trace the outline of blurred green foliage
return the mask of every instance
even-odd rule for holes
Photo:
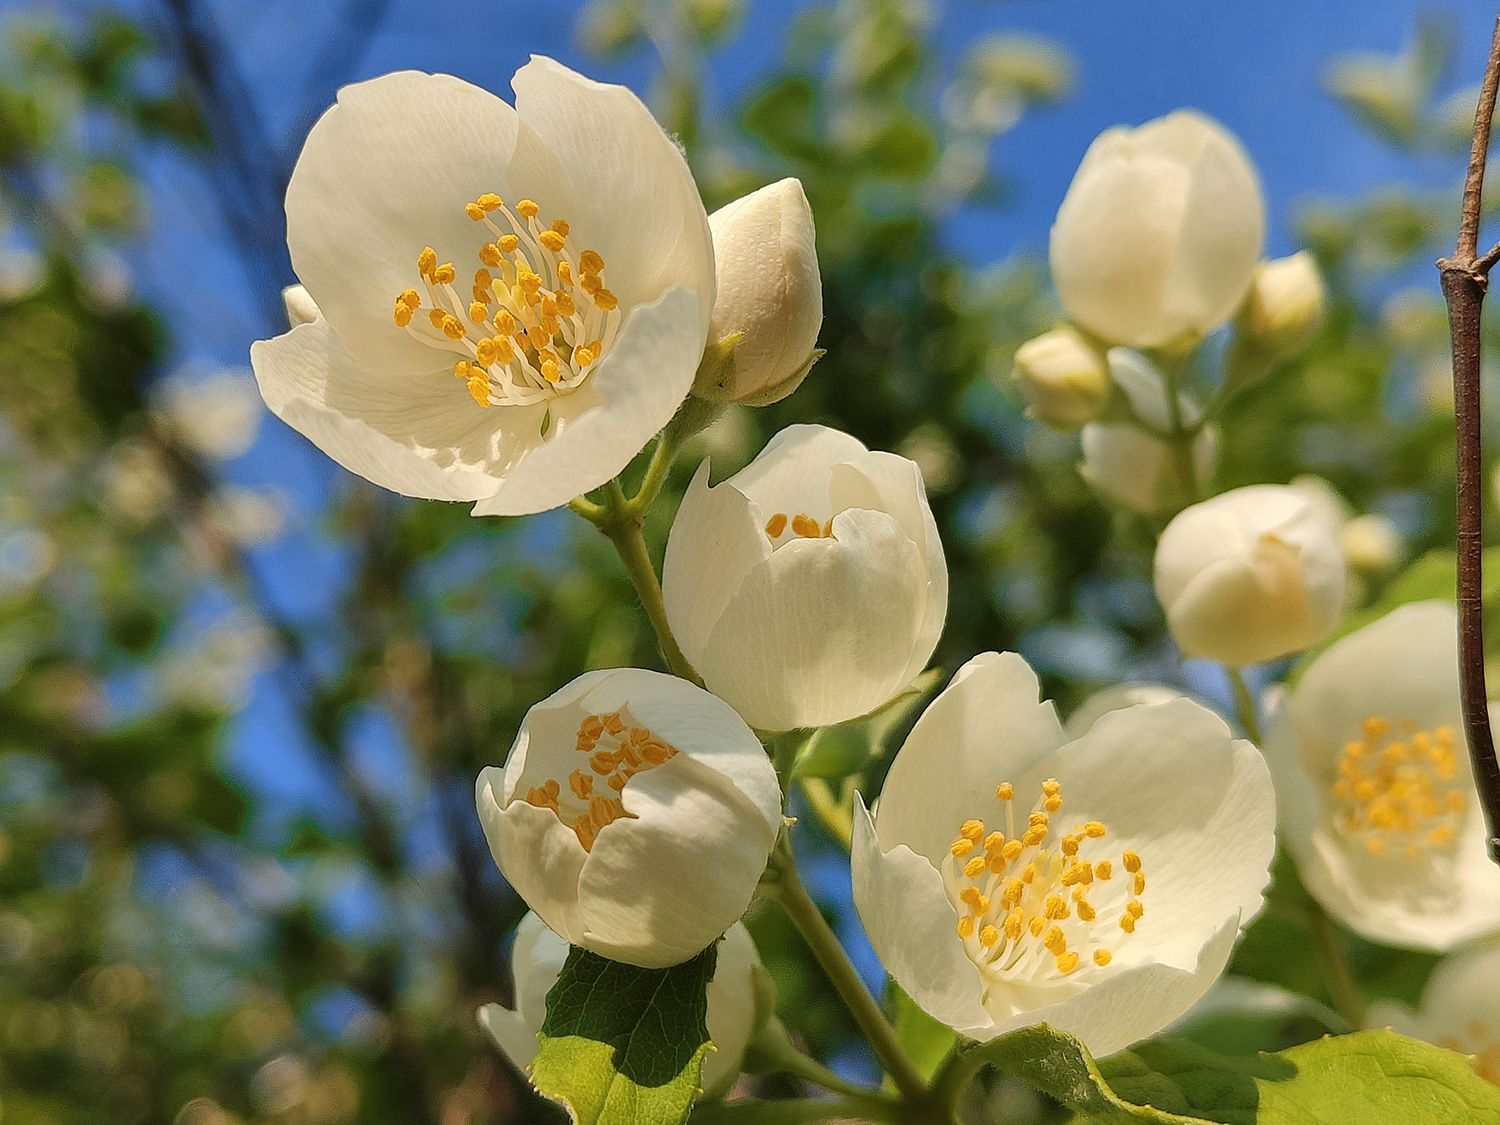
[[[206,49],[190,3],[163,29],[145,30],[106,13],[81,32],[41,18],[9,21],[0,76],[0,862],[0,1118],[7,1125],[443,1122],[452,1125],[544,1120],[548,1113],[474,1026],[480,1002],[508,999],[504,940],[525,908],[499,881],[473,819],[472,777],[502,757],[527,707],[585,668],[660,664],[646,621],[606,540],[564,512],[530,521],[472,520],[462,506],[403,502],[344,475],[310,534],[339,549],[348,581],[334,641],[279,611],[234,520],[221,466],[162,398],[165,326],[120,280],[120,249],[142,233],[141,150],[156,144],[224,175],[262,175],[246,198],[278,198],[277,171],[248,158],[222,56]],[[1028,422],[1007,380],[1014,348],[1059,319],[1041,262],[1015,258],[975,267],[942,244],[941,221],[957,207],[1003,203],[989,145],[1025,115],[1069,95],[1073,67],[1057,45],[1003,34],[973,41],[950,72],[940,66],[930,10],[908,0],[848,0],[807,10],[786,32],[787,60],[739,107],[704,109],[705,48],[731,39],[743,15],[737,0],[591,0],[579,20],[580,43],[601,55],[655,50],[660,66],[652,103],[685,144],[710,209],[784,174],[801,177],[815,212],[825,288],[824,358],[796,395],[759,412],[732,407],[683,457],[646,532],[659,558],[675,501],[703,455],[721,480],[788,422],[823,421],[921,464],[948,553],[951,610],[936,661],[950,671],[978,650],[1021,647],[1065,712],[1091,689],[1121,678],[1180,678],[1148,585],[1153,527],[1103,508],[1076,473],[1077,441]],[[1390,514],[1417,557],[1451,537],[1452,444],[1443,316],[1425,267],[1453,222],[1452,200],[1388,186],[1358,200],[1309,203],[1296,227],[1331,279],[1332,309],[1313,347],[1229,405],[1216,488],[1321,473],[1358,509]],[[1449,45],[1427,24],[1402,55],[1334,62],[1329,90],[1395,145],[1452,153],[1463,131],[1460,95],[1436,100]],[[226,767],[225,738],[248,698],[284,700],[301,741],[339,799],[278,825]],[[758,908],[748,920],[779,991],[779,1014],[800,1044],[825,1059],[851,1043],[852,1023],[783,915]],[[1237,953],[1235,971],[1327,1001],[1291,868],[1280,867],[1272,905]],[[908,718],[826,735],[809,750],[830,777],[858,769],[827,801],[875,792]],[[359,722],[388,715],[409,749],[411,786],[393,796],[350,750]],[[1350,942],[1368,994],[1413,998],[1433,959]],[[1041,1121],[1056,1112],[1022,1085],[995,1077],[974,1093],[972,1112]],[[352,885],[379,905],[378,925],[341,928],[332,904]],[[281,230],[250,223],[235,252],[282,263]],[[1273,1050],[1321,1032],[1302,1010],[1264,1030]],[[898,997],[900,1030],[930,1054],[942,1038]],[[441,862],[423,860],[410,841],[419,818],[445,840]],[[837,831],[821,836],[807,817],[809,845],[837,855]],[[223,610],[208,628],[192,625],[205,597]],[[1388,576],[1375,575],[1358,596],[1378,599]],[[767,1078],[761,1093],[792,1092],[791,1079]],[[329,1030],[327,1006],[352,1014]]]

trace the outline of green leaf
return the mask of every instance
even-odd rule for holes
[[[868,730],[863,724],[842,724],[836,726],[821,728],[801,752],[795,767],[796,776],[830,779],[840,779],[858,771],[869,762],[873,750]]]
[[[925,1080],[930,1082],[949,1054],[957,1040],[957,1035],[952,1029],[926,1013],[892,980],[888,987],[888,998],[894,1014],[893,1026],[902,1048]]]
[[[716,968],[717,944],[689,961],[664,969],[643,969],[610,960],[574,946],[548,998],[546,1015],[540,1036],[540,1049],[531,1070],[532,1082],[541,1093],[566,1105],[579,1125],[677,1125],[685,1120],[699,1090],[702,1061],[710,1046],[706,1024],[707,988]]]
[[[1106,1125],[1145,1123],[1152,1125],[1357,1125],[1500,1125],[1500,1089],[1481,1079],[1464,1056],[1382,1030],[1327,1037],[1280,1052],[1241,1057],[1222,1056],[1187,1040],[1151,1040],[1095,1063],[1080,1042],[1043,1025],[1018,1031],[976,1048],[989,1063],[1026,1080],[1072,1109],[1081,1120]]]

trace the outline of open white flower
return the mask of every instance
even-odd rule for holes
[[[873,946],[896,981],[930,1015],[979,1041],[1042,1022],[1079,1037],[1095,1055],[1108,1054],[1161,1029],[1188,1010],[1222,972],[1241,927],[1260,909],[1274,849],[1275,810],[1270,778],[1260,754],[1208,710],[1184,698],[1108,712],[1069,742],[1050,703],[1038,703],[1039,681],[1019,655],[987,653],[967,663],[921,717],[892,764],[873,818],[860,801],[856,809],[852,856],[854,899]]]
[[[649,969],[677,964],[697,954],[743,916],[781,826],[781,794],[774,770],[753,733],[726,703],[684,680],[656,672],[628,668],[587,672],[529,710],[503,768],[486,767],[476,781],[476,799],[481,822],[500,871],[531,908],[565,940],[610,958]]]
[[[1458,952],[1436,966],[1424,989],[1419,1009],[1415,1012],[1403,1004],[1390,1001],[1378,1002],[1370,1006],[1365,1023],[1370,1028],[1390,1027],[1396,1032],[1474,1057],[1476,1071],[1487,1080],[1500,1086],[1500,946],[1492,943]]]
[[[1274,716],[1266,748],[1277,786],[1285,840],[1308,890],[1340,921],[1369,939],[1396,945],[1441,951],[1500,929],[1500,871],[1487,857],[1483,816],[1462,738],[1455,610],[1442,601],[1406,605],[1331,645],[1310,666]]]
[[[1233,490],[1186,508],[1169,523],[1159,539],[1154,562],[1154,584],[1172,635],[1184,655],[1215,660],[1237,667],[1259,663],[1310,647],[1333,630],[1344,606],[1347,580],[1344,558],[1332,530],[1302,491],[1288,486],[1254,485]]]
[[[1247,292],[1261,251],[1265,223],[1264,208],[1256,173],[1236,139],[1215,121],[1193,111],[1179,111],[1132,129],[1117,126],[1102,133],[1089,147],[1059,209],[1050,237],[1050,262],[1057,293],[1071,320],[1108,342],[1137,347],[1153,347],[1201,337],[1231,316]]]
[[[671,417],[691,385],[702,352],[714,298],[714,260],[707,218],[682,154],[630,90],[591,81],[547,58],[535,57],[514,76],[515,106],[454,77],[403,71],[346,87],[310,133],[287,190],[288,246],[304,293],[295,314],[319,316],[251,349],[256,375],[270,409],[347,468],[401,494],[475,502],[474,514],[523,514],[553,508],[613,477]]]
[[[516,1067],[527,1071],[538,1052],[538,1036],[545,1020],[547,996],[560,975],[568,953],[568,943],[546,926],[535,913],[527,913],[518,926],[511,959],[515,988],[515,1009],[508,1009],[497,1003],[486,1004],[477,1012],[479,1022]],[[756,994],[754,974],[760,962],[754,943],[744,926],[738,922],[728,930],[718,948],[715,974],[708,987],[706,1022],[713,1047],[704,1058],[700,1085],[709,1097],[721,1092],[738,1076],[745,1050],[755,1030]]]
[[[663,592],[668,619],[679,643],[708,686],[758,729],[775,730],[831,725],[869,713],[902,692],[923,669],[941,633],[947,602],[947,572],[940,541],[916,463],[894,454],[870,451],[848,434],[820,426],[796,425],[780,431],[749,466],[714,488],[708,487],[708,461],[699,466],[671,529],[663,570]]]

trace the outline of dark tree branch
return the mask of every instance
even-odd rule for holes
[[[1478,790],[1488,820],[1490,856],[1500,864],[1500,770],[1489,722],[1483,646],[1482,545],[1481,390],[1480,382],[1481,312],[1490,269],[1500,258],[1500,246],[1480,258],[1477,254],[1484,175],[1500,73],[1500,20],[1498,16],[1477,110],[1455,255],[1437,262],[1450,320],[1455,401],[1458,599],[1461,696],[1468,743]]]

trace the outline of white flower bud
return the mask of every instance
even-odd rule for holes
[[[1286,486],[1258,485],[1236,489],[1188,508],[1175,517],[1160,537],[1155,557],[1155,587],[1173,636],[1184,655],[1215,660],[1234,667],[1259,663],[1308,648],[1328,634],[1339,618],[1346,592],[1346,565],[1333,533],[1303,493]]]
[[[1339,530],[1338,541],[1350,567],[1363,573],[1382,574],[1393,570],[1405,559],[1406,545],[1404,537],[1388,517],[1375,513],[1369,513],[1351,519]]]
[[[1265,352],[1278,356],[1293,356],[1308,345],[1322,320],[1326,297],[1324,282],[1315,260],[1306,250],[1287,257],[1260,263],[1256,268],[1240,327],[1252,342]]]
[[[529,710],[503,768],[486,767],[475,784],[479,817],[500,871],[531,908],[564,939],[608,958],[646,968],[670,967],[698,954],[744,914],[781,826],[781,793],[775,773],[755,735],[725,702],[677,677],[630,668],[587,672]]]
[[[846,434],[820,426],[802,425],[782,429],[748,467],[711,489],[706,460],[689,486],[670,533],[663,570],[664,607],[677,640],[708,687],[760,731],[838,724],[877,709],[905,690],[926,665],[940,635],[947,605],[947,573],[942,548],[917,465],[892,453],[872,452]]]
[[[1101,496],[1131,511],[1151,515],[1176,510],[1192,498],[1182,478],[1177,455],[1167,442],[1133,422],[1090,423],[1081,430],[1082,475]],[[1169,431],[1172,422],[1164,380],[1156,368],[1135,352],[1117,348],[1108,353],[1111,376],[1128,401],[1136,417],[1157,432]],[[1212,476],[1217,460],[1219,437],[1216,427],[1207,425],[1194,437],[1190,449],[1195,481],[1199,487]],[[1197,425],[1202,413],[1190,398],[1179,394],[1179,418],[1185,426]]]
[[[696,396],[717,402],[735,401],[762,406],[793,392],[815,360],[814,350],[824,311],[812,213],[799,180],[788,178],[762,188],[723,207],[709,217],[714,245],[717,291],[708,338],[711,346],[692,389]],[[726,346],[726,355],[714,356],[714,345],[738,334],[739,339]]]
[[[303,285],[296,284],[282,288],[282,297],[290,327],[294,328],[300,325],[315,322],[321,315],[321,310]]]
[[[528,913],[518,925],[511,960],[515,989],[515,1009],[508,1009],[497,1003],[486,1004],[477,1011],[478,1020],[499,1047],[519,1070],[527,1071],[538,1052],[538,1036],[545,1020],[547,996],[561,973],[568,954],[568,943],[547,927],[535,913]],[[728,930],[718,948],[715,974],[708,987],[706,1022],[714,1049],[704,1056],[701,1085],[709,1098],[722,1092],[739,1073],[745,1050],[757,1029],[756,975],[761,963],[753,941],[743,925],[738,922]]]
[[[1059,430],[1074,430],[1095,419],[1108,403],[1111,391],[1108,363],[1105,354],[1074,329],[1065,327],[1049,331],[1024,343],[1016,352],[1014,373],[1019,388],[1028,403],[1030,413],[1044,424]]]
[[[1194,111],[1178,111],[1133,130],[1118,126],[1101,134],[1088,149],[1061,205],[1050,237],[1050,260],[1057,293],[1071,320],[1103,339],[1128,346],[1151,347],[1200,338],[1232,315],[1245,295],[1261,251],[1265,223],[1263,202],[1255,171],[1236,139],[1217,123]]]

